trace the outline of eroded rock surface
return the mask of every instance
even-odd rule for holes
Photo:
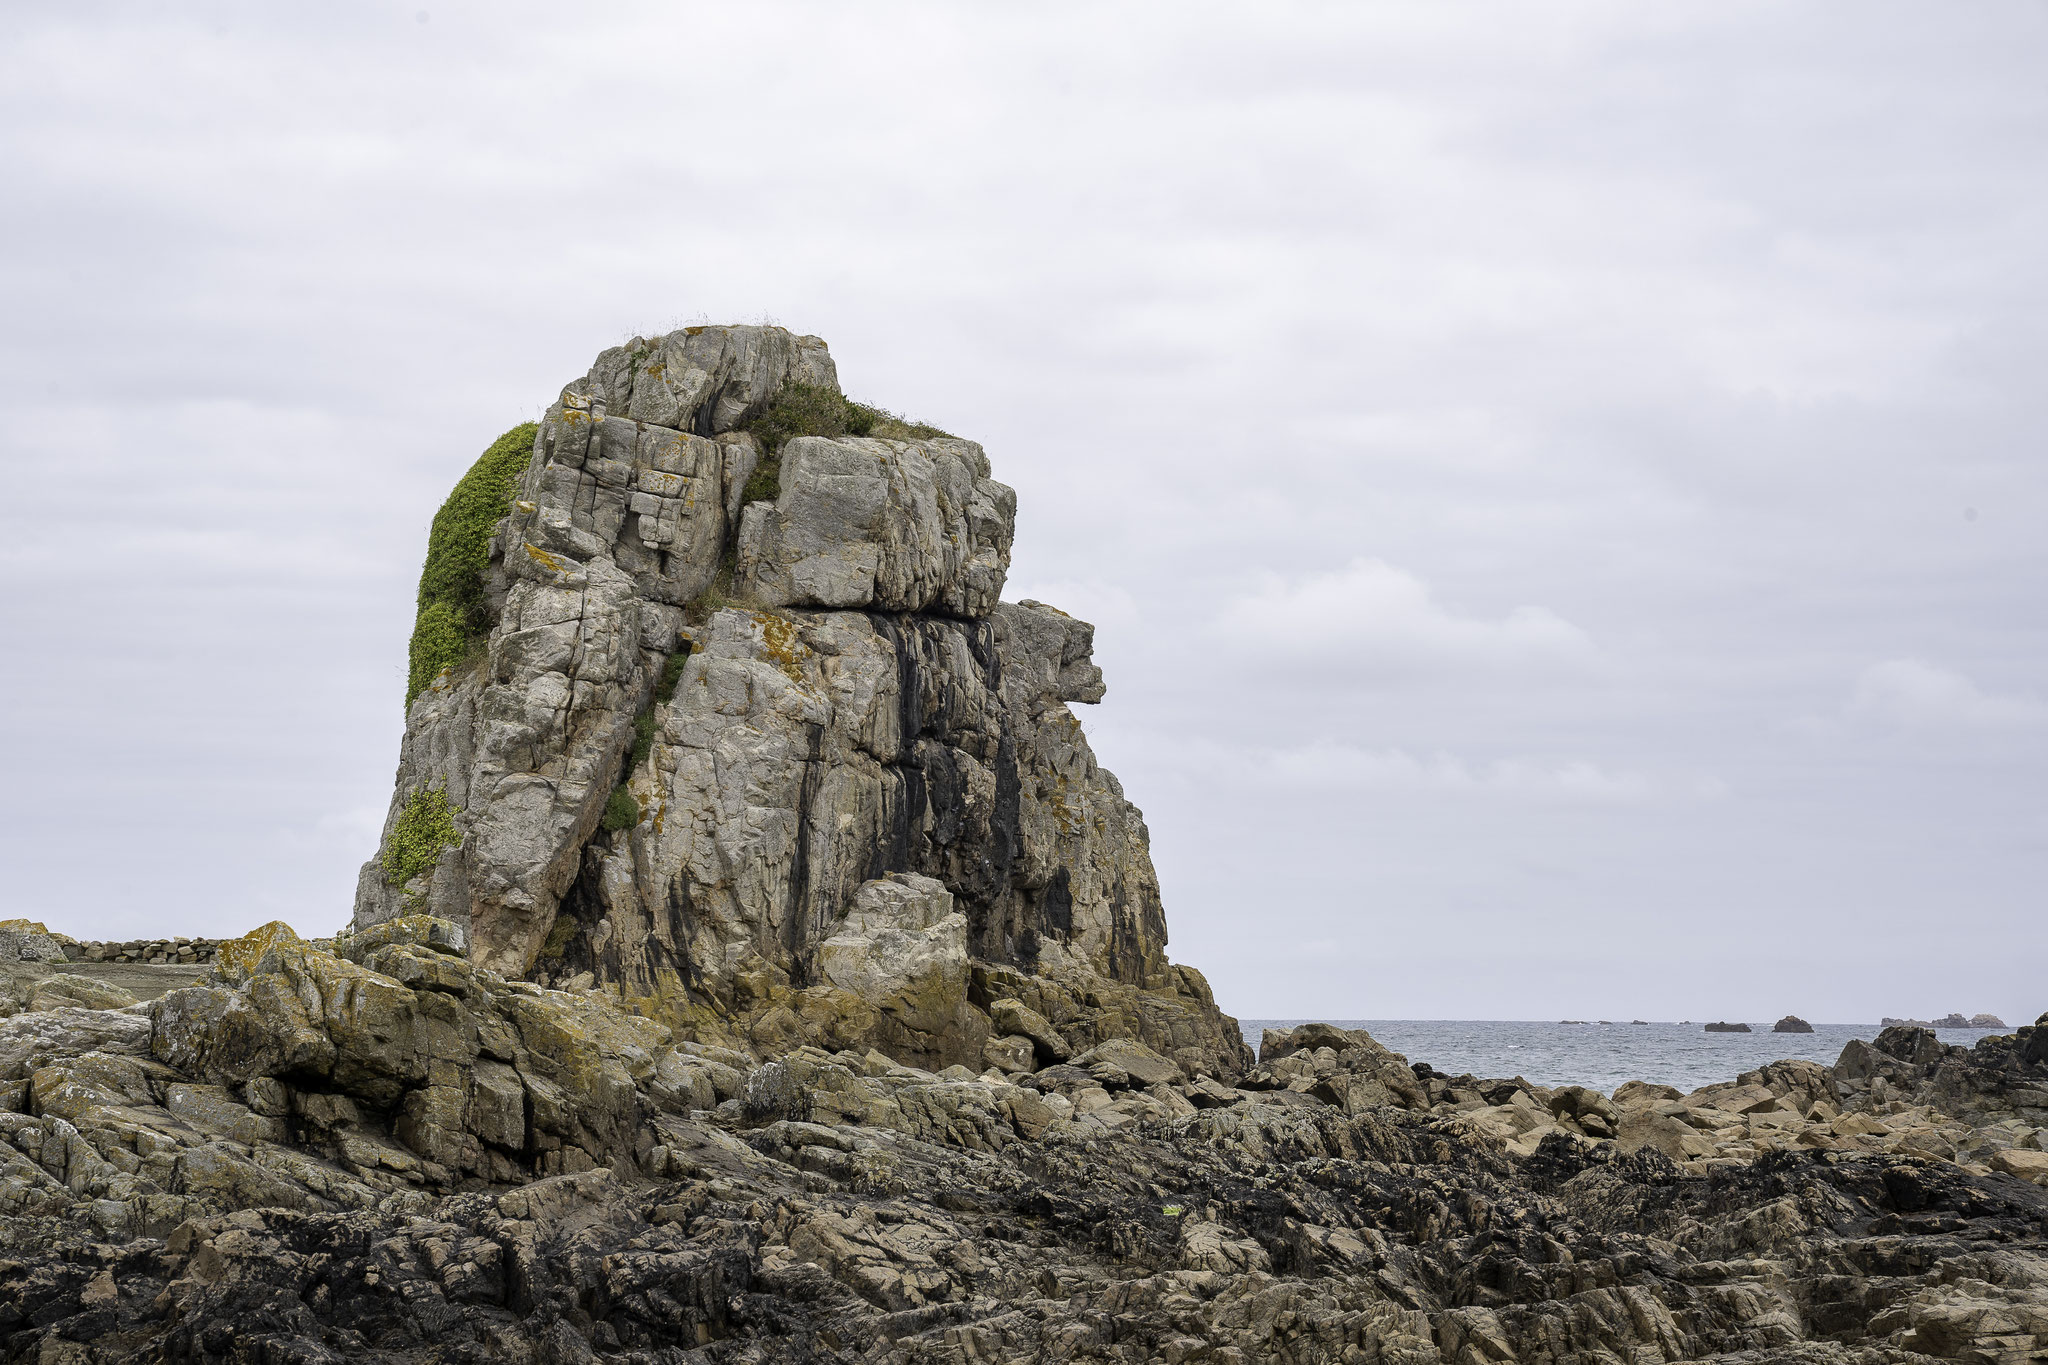
[[[0,1019],[0,1338],[8,1360],[841,1362],[1098,1361],[2030,1361],[2048,1347],[2048,1021],[1965,1050],[1905,1028],[1850,1047],[1837,1067],[1784,1062],[1690,1095],[1635,1082],[1612,1094],[1434,1073],[1356,1032],[1318,1024],[1266,1036],[1258,1064],[1233,1085],[1122,1037],[1041,1062],[1065,1043],[1045,1018],[1008,996],[991,1013],[1030,1059],[1016,1070],[918,1069],[880,1054],[800,1047],[770,1061],[682,1039],[608,990],[549,990],[472,963],[460,925],[402,916],[322,950],[276,925],[226,944],[201,984],[120,1009],[57,1005]],[[941,931],[952,914],[932,888],[907,877],[860,908],[903,936]]]
[[[765,1054],[807,1043],[831,1049],[876,1047],[930,1065],[982,1064],[995,998],[1020,999],[1082,1045],[1125,1036],[1220,1076],[1250,1060],[1198,974],[1167,961],[1165,920],[1141,815],[1095,759],[1069,704],[1101,700],[1090,626],[1041,603],[1001,603],[1017,504],[977,443],[953,438],[796,437],[768,451],[747,428],[791,385],[836,391],[837,375],[823,342],[770,328],[691,328],[608,351],[546,411],[520,491],[493,541],[484,592],[496,619],[485,650],[423,691],[411,710],[383,850],[362,870],[355,923],[426,912],[466,926],[477,962],[509,977],[615,986],[640,1009],[704,1039]],[[457,838],[419,875],[395,886],[386,856],[411,802],[446,803]],[[858,908],[905,876],[931,881],[950,898],[957,927],[886,925]],[[780,468],[773,497],[745,495],[762,460]],[[604,828],[607,807],[634,817],[626,828]],[[868,922],[886,941],[855,947]]]

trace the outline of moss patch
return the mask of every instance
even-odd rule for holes
[[[385,849],[383,867],[389,884],[401,887],[436,865],[443,849],[461,844],[461,837],[452,819],[460,810],[449,805],[444,786],[418,788],[410,795],[393,828]]]
[[[538,959],[545,962],[558,962],[563,958],[568,947],[575,937],[579,926],[572,914],[558,913],[547,937],[539,950]]]
[[[791,382],[783,386],[766,410],[745,427],[760,443],[763,454],[742,492],[742,503],[776,499],[780,490],[780,451],[787,441],[798,436],[872,436],[886,439],[911,440],[947,437],[951,434],[934,426],[909,420],[886,410],[857,402],[827,387]]]
[[[635,736],[624,770],[628,776],[637,771],[650,755],[656,729],[654,715],[651,708],[636,715],[634,728]]]
[[[666,661],[656,686],[654,698],[657,703],[666,704],[672,700],[693,648],[692,643],[686,639],[679,641],[676,649]]]
[[[498,522],[504,517],[533,451],[537,425],[528,421],[508,430],[483,453],[456,485],[434,517],[418,591],[416,623],[410,645],[406,708],[444,671],[462,664],[486,637],[491,625],[484,587],[490,540]]]

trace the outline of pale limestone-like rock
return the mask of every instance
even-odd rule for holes
[[[1090,1067],[1106,1063],[1125,1074],[1131,1082],[1144,1086],[1182,1083],[1187,1078],[1181,1067],[1175,1062],[1158,1054],[1143,1044],[1130,1039],[1110,1039],[1073,1059],[1073,1066]]]
[[[1000,999],[991,1003],[989,1010],[993,1027],[1004,1034],[1021,1036],[1028,1040],[1039,1061],[1050,1063],[1066,1062],[1072,1055],[1072,1050],[1064,1037],[1044,1017],[1015,999]]]
[[[941,613],[957,617],[983,617],[996,605],[1007,573],[1016,495],[990,477],[988,457],[974,442],[950,439],[911,442],[856,438],[797,437],[781,451],[781,495],[772,503],[756,503],[744,511],[737,542],[737,584],[742,592],[769,606]]]
[[[1023,1035],[1008,1034],[991,1037],[984,1047],[984,1059],[990,1067],[1005,1073],[1028,1072],[1035,1070],[1038,1064],[1033,1040]]]
[[[818,946],[818,968],[828,982],[873,1004],[916,1033],[937,1034],[962,1025],[968,982],[967,923],[953,908],[953,897],[940,882],[913,874],[899,873],[865,883],[855,891],[847,914],[837,931]]]
[[[1996,1170],[2042,1185],[2048,1185],[2048,1152],[2012,1149],[1995,1152],[1987,1160],[1987,1164]]]

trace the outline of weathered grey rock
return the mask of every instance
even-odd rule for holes
[[[993,1027],[1001,1033],[1022,1036],[1030,1043],[1038,1060],[1047,1063],[1065,1063],[1072,1055],[1072,1049],[1064,1037],[1044,1017],[1015,999],[1000,999],[992,1002],[989,1007]]]
[[[62,945],[41,923],[24,919],[0,920],[0,963],[15,962],[62,962],[66,956]]]
[[[1069,705],[1104,695],[1089,626],[1041,603],[1001,604],[1016,502],[968,440],[795,437],[779,451],[780,494],[742,508],[741,491],[763,452],[743,427],[790,381],[837,388],[824,343],[771,328],[697,328],[608,351],[547,410],[517,501],[493,541],[486,594],[496,617],[485,658],[424,690],[410,712],[386,839],[411,801],[431,797],[450,806],[460,842],[405,888],[388,884],[380,854],[361,873],[354,921],[359,942],[375,925],[421,912],[464,928],[473,960],[507,976],[615,988],[687,1033],[770,1055],[799,1045],[882,1050],[930,1065],[982,1065],[991,999],[1018,997],[1077,1047],[1128,1035],[1196,1070],[1233,1075],[1249,1058],[1197,973],[1167,962],[1165,922],[1142,817],[1093,756]],[[863,931],[856,898],[896,875],[928,878],[953,898],[958,925]],[[637,826],[607,833],[599,821],[620,782],[641,814]],[[627,772],[637,722],[653,733],[643,761]],[[984,990],[988,972],[1019,974],[1032,987]],[[654,695],[665,667],[677,685],[665,702]]]
[[[1787,1015],[1775,1023],[1772,1030],[1775,1033],[1810,1033],[1814,1031],[1811,1024],[1795,1015]]]
[[[930,613],[967,618],[985,617],[998,602],[1007,571],[1016,506],[1014,492],[992,479],[988,457],[976,443],[951,438],[918,442],[798,437],[781,450],[781,496],[744,509],[737,544],[736,586],[764,606]]]
[[[990,1038],[984,1047],[984,1061],[990,1067],[1007,1073],[1030,1072],[1037,1069],[1038,1063],[1034,1041],[1028,1037],[1016,1034],[1002,1034]]]
[[[1130,1082],[1140,1086],[1176,1085],[1188,1079],[1182,1068],[1172,1060],[1161,1056],[1143,1044],[1129,1039],[1111,1039],[1099,1044],[1073,1059],[1073,1065],[1084,1068],[1107,1065],[1125,1074]]]

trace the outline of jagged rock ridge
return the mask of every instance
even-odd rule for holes
[[[459,925],[404,916],[320,949],[276,924],[223,946],[203,980],[144,1003],[66,1003],[83,982],[44,960],[0,967],[50,988],[0,1022],[0,1351],[33,1362],[619,1361],[623,1365],[765,1362],[1496,1362],[1721,1361],[1787,1365],[2032,1361],[2048,1347],[2048,1019],[1965,1050],[1909,1028],[1850,1045],[1835,1068],[1785,1061],[1691,1095],[1633,1082],[1608,1096],[1413,1068],[1363,1033],[1315,1023],[1265,1036],[1256,1068],[1228,1087],[1125,1039],[1018,1073],[928,1072],[881,1056],[801,1047],[769,1062],[683,1039],[602,991],[551,991],[469,962]],[[1049,1031],[1012,1001],[995,1007],[1022,1037]]]
[[[770,451],[750,430],[786,392],[837,394],[837,372],[823,342],[771,327],[700,327],[608,350],[548,408],[512,509],[493,540],[484,590],[496,620],[481,656],[440,676],[411,706],[384,846],[359,879],[357,926],[424,911],[468,927],[478,962],[511,976],[595,984],[703,1037],[756,1048],[879,1046],[912,1061],[982,1065],[992,1039],[989,1006],[1018,999],[1081,1046],[1129,1035],[1218,1077],[1239,1071],[1249,1058],[1197,972],[1168,963],[1164,914],[1141,816],[1095,759],[1068,704],[1102,698],[1090,626],[1041,603],[1001,603],[1016,506],[979,444],[951,437],[796,436]],[[404,884],[394,884],[392,846],[418,802],[446,803],[456,837]],[[780,462],[773,498],[745,496],[764,459]]]

